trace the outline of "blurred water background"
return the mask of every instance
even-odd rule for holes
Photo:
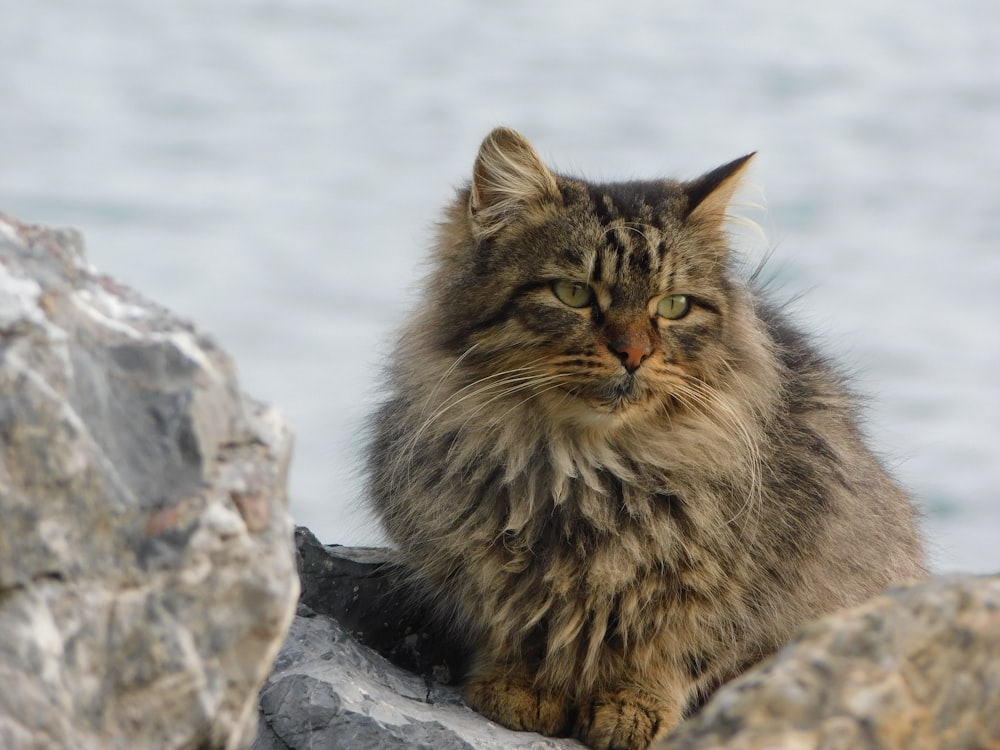
[[[993,0],[850,0],[814,5],[791,0],[710,3],[442,0],[361,3],[338,0],[0,0],[0,209],[23,220],[83,229],[93,264],[204,326],[236,357],[245,390],[286,410],[298,435],[291,485],[293,514],[326,542],[378,543],[380,532],[360,507],[359,452],[363,417],[373,403],[380,362],[391,353],[392,332],[411,304],[438,208],[467,177],[480,140],[497,123],[517,127],[560,169],[602,179],[696,175],[753,149],[761,152],[753,174],[767,198],[766,243],[746,248],[752,261],[772,249],[770,271],[806,326],[856,373],[858,388],[871,396],[869,431],[877,447],[922,505],[935,570],[999,571],[1000,563],[1000,8]]]

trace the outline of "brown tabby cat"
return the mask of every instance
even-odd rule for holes
[[[725,226],[727,208],[752,156],[742,157],[691,182],[657,181],[596,184],[553,173],[519,133],[499,127],[482,144],[471,179],[444,216],[425,299],[404,330],[391,364],[390,396],[375,416],[368,468],[373,505],[423,591],[473,639],[476,656],[465,689],[471,706],[505,726],[553,735],[572,733],[594,748],[642,748],[669,730],[713,689],[781,646],[804,620],[871,597],[889,584],[925,574],[914,507],[862,442],[854,399],[837,375],[757,289],[733,275]]]

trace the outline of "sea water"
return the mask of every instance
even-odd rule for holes
[[[786,0],[765,3],[557,2],[428,0],[419,3],[322,0],[3,1],[0,29],[0,209],[24,220],[81,228],[95,265],[205,327],[235,356],[245,390],[284,409],[296,429],[291,511],[326,542],[380,543],[380,531],[363,509],[359,468],[363,419],[376,402],[381,363],[393,356],[392,333],[412,308],[438,209],[468,177],[479,141],[495,124],[508,124],[524,132],[557,168],[600,179],[696,175],[750,151],[760,152],[752,174],[767,207],[754,215],[768,239],[741,247],[751,266],[770,251],[768,272],[803,324],[855,375],[856,388],[869,396],[867,429],[877,449],[922,507],[935,570],[1000,570],[1000,10],[992,0],[895,0],[812,5]]]

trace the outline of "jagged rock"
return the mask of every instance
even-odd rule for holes
[[[1000,576],[941,578],[895,589],[865,605],[833,615],[808,626],[784,650],[720,690],[702,710],[657,744],[654,750],[815,748],[838,749],[1000,748]],[[460,674],[465,655],[460,640],[433,625],[404,595],[389,550],[324,547],[304,528],[295,533],[304,595],[292,631],[261,694],[261,731],[253,750],[420,747],[448,750],[455,748],[582,748],[578,742],[507,731],[466,708],[456,688],[441,683]]]
[[[230,358],[197,329],[96,272],[86,263],[78,234],[29,226],[0,214],[0,748],[238,748],[250,743],[257,729],[257,695],[290,624],[298,591],[286,492],[291,436],[282,415],[241,395]]]
[[[794,641],[769,660],[719,691],[698,715],[681,725],[674,734],[656,746],[656,750],[759,750],[775,748],[950,750],[1000,748],[1000,577],[955,576],[895,589],[855,609],[835,614],[805,627]]]

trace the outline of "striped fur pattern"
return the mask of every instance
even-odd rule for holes
[[[390,366],[387,398],[373,419],[368,463],[370,500],[422,593],[474,643],[476,657],[464,689],[473,707],[506,726],[554,735],[573,734],[595,748],[642,748],[666,732],[715,688],[781,646],[804,620],[864,600],[891,584],[925,574],[914,507],[862,442],[854,398],[834,371],[752,284],[734,274],[725,229],[726,212],[751,160],[746,156],[688,183],[668,180],[596,184],[552,172],[520,134],[501,127],[485,138],[468,185],[445,212],[423,301],[404,328]]]

